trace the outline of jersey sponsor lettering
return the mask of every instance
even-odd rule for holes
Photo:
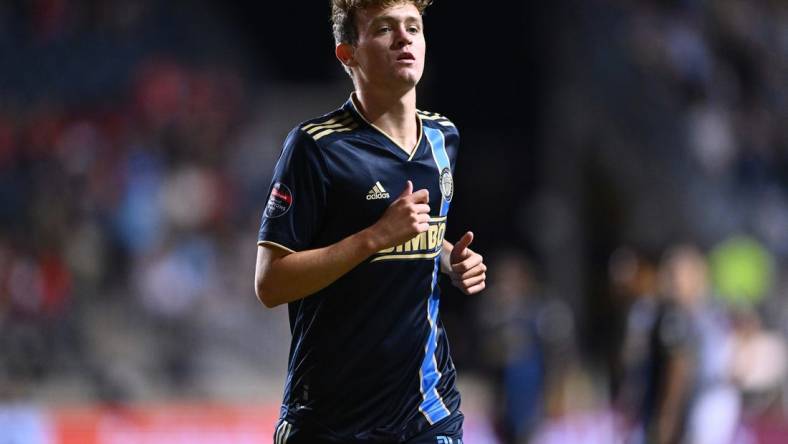
[[[372,260],[372,262],[387,260],[428,259],[434,259],[441,251],[446,228],[446,217],[435,217],[429,219],[429,227],[427,231],[420,233],[408,241],[400,245],[379,251]]]

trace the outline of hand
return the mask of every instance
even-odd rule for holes
[[[472,243],[474,237],[473,233],[469,231],[455,244],[449,256],[449,269],[448,274],[451,279],[453,285],[459,289],[465,294],[470,295],[478,293],[485,288],[486,274],[487,267],[483,262],[483,257],[479,254],[467,247]]]
[[[429,190],[423,189],[413,192],[413,184],[409,179],[404,190],[397,199],[393,201],[383,215],[371,228],[379,249],[391,248],[410,240],[420,233],[428,231],[429,227]]]

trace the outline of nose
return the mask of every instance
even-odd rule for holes
[[[411,45],[413,41],[412,35],[407,31],[407,27],[405,25],[397,27],[396,37],[394,43],[395,47],[398,49]]]

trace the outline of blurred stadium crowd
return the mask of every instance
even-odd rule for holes
[[[2,391],[5,396],[46,400],[60,396],[121,401],[199,390],[195,370],[228,361],[220,357],[210,360],[210,348],[221,356],[229,342],[236,358],[249,357],[248,366],[258,371],[270,361],[254,336],[266,337],[271,324],[255,302],[250,283],[260,196],[265,193],[267,176],[243,158],[244,111],[250,107],[248,85],[228,55],[211,49],[213,30],[206,13],[187,12],[156,2],[42,2],[7,3],[0,11],[3,66],[15,66],[2,72],[3,102],[0,114],[2,193],[0,251],[2,294]]]
[[[490,286],[483,296],[459,305],[447,304],[444,314],[468,407],[494,431],[470,443],[666,442],[715,443],[779,442],[788,432],[788,125],[788,4],[778,0],[574,1],[558,2],[568,13],[556,22],[539,130],[535,187],[512,213],[522,241],[511,244],[507,236],[489,240]],[[350,85],[280,85],[244,64],[247,57],[235,31],[202,1],[194,9],[153,1],[40,0],[0,3],[0,183],[0,403],[30,402],[42,405],[219,400],[229,402],[279,402],[289,340],[285,311],[262,309],[251,291],[256,232],[273,165],[288,128],[343,101]],[[484,148],[464,145],[460,168],[469,171]],[[513,139],[507,149],[522,149]]]

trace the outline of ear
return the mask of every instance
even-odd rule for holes
[[[352,67],[356,65],[354,57],[354,48],[352,45],[345,43],[338,43],[335,48],[335,54],[338,60],[344,65],[348,67]]]

